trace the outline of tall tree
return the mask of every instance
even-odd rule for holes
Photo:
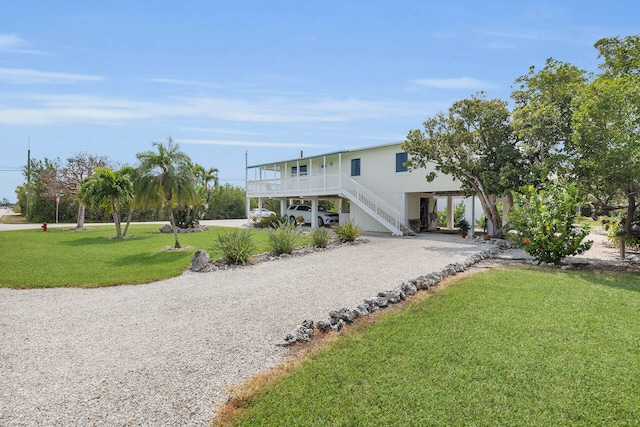
[[[204,192],[204,196],[203,199],[208,203],[210,199],[211,195],[211,190],[218,187],[218,174],[219,170],[216,168],[205,168],[199,164],[194,164],[193,167],[194,175],[198,184],[199,188],[202,188]],[[213,183],[213,186],[210,184]]]
[[[81,182],[86,178],[92,175],[94,169],[98,167],[106,167],[108,163],[107,157],[92,155],[85,153],[79,153],[74,156],[67,158],[66,164],[60,168],[52,169],[47,169],[41,174],[40,178],[47,189],[48,196],[52,198],[58,195],[63,194],[68,197],[75,197],[80,189]],[[78,206],[77,222],[76,229],[80,230],[84,228],[85,214],[85,206],[80,200]]]
[[[136,202],[143,206],[166,207],[175,240],[175,247],[180,248],[175,220],[173,212],[174,208],[187,206],[194,203],[197,199],[196,186],[189,156],[180,150],[170,136],[166,145],[156,142],[152,144],[157,148],[157,152],[149,151],[136,154],[140,163],[139,168],[140,174],[136,191]]]
[[[552,176],[564,175],[563,166],[567,164],[566,145],[570,142],[573,130],[572,124],[573,108],[572,103],[586,82],[586,76],[584,71],[570,64],[549,58],[543,69],[537,70],[532,65],[528,74],[520,77],[515,82],[520,86],[510,95],[515,102],[513,113],[513,129],[518,141],[518,146],[523,156],[523,169],[525,183],[538,187]]]
[[[447,114],[440,113],[424,122],[424,131],[418,130],[410,131],[402,148],[409,154],[409,168],[426,167],[429,162],[434,162],[436,171],[448,174],[462,183],[463,190],[470,195],[477,195],[488,219],[494,225],[494,235],[502,236],[502,223],[501,216],[497,208],[497,196],[506,194],[510,190],[518,188],[521,180],[519,168],[520,154],[516,148],[511,129],[510,114],[505,101],[497,99],[485,100],[483,92],[468,99],[458,101],[451,106]],[[428,181],[434,180],[437,173],[433,172],[426,177]]]
[[[93,205],[93,206],[106,205],[111,212],[116,230],[116,238],[122,238],[120,212],[122,203],[131,200],[133,193],[133,188],[130,180],[125,171],[121,170],[115,172],[108,168],[104,167],[97,167],[91,176],[82,181],[78,195],[79,200],[88,206]]]
[[[582,90],[576,102],[576,110],[573,117],[575,129],[572,142],[572,148],[575,156],[574,171],[596,205],[606,211],[621,209],[626,211],[624,230],[625,234],[631,234],[633,223],[636,219],[636,213],[640,206],[640,114],[640,34],[622,39],[618,37],[600,39],[595,45],[604,61],[600,66],[602,72]]]

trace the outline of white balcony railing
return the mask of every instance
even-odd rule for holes
[[[306,175],[289,178],[279,178],[254,181],[248,181],[246,190],[249,197],[278,197],[309,196],[335,194],[339,194],[340,190],[340,173],[329,173],[331,174],[311,175]]]
[[[368,189],[344,174],[340,173],[312,175],[306,175],[290,178],[278,178],[247,182],[246,192],[249,197],[295,197],[333,195],[340,195],[350,199],[396,235],[401,235],[401,216],[400,211]]]

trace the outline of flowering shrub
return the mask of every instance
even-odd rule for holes
[[[574,224],[578,208],[577,192],[574,186],[563,186],[556,184],[549,184],[546,189],[538,191],[531,185],[521,188],[522,194],[514,193],[514,205],[509,214],[509,219],[512,227],[517,233],[509,233],[509,238],[522,246],[525,251],[534,257],[537,261],[558,264],[564,257],[583,253],[591,247],[592,241],[582,241],[589,233],[589,227],[577,228]]]
[[[618,217],[609,219],[609,218],[602,220],[603,227],[607,233],[608,240],[616,246],[620,246],[620,237],[619,233],[624,229],[624,224],[622,218]],[[629,235],[625,237],[625,247],[634,250],[640,250],[640,236],[634,235]]]

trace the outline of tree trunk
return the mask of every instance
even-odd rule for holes
[[[486,193],[482,185],[475,179],[470,177],[469,182],[476,192],[486,216],[493,226],[493,232],[492,237],[501,238],[504,236],[502,229],[502,221],[495,202],[496,198]]]
[[[77,218],[77,223],[76,230],[82,230],[84,229],[85,217],[85,207],[84,205],[81,201],[79,204]]]
[[[172,228],[174,236],[175,242],[175,248],[181,248],[178,238],[177,228],[175,224],[175,220],[174,218],[173,211],[170,207],[169,210],[169,216],[170,224]]]
[[[114,201],[111,202],[112,214],[116,230],[116,238],[120,239],[121,237],[122,239],[121,229],[120,218],[118,210],[116,205]]]
[[[123,234],[123,238],[126,237],[130,223],[132,219],[133,214],[133,210],[130,210],[128,214],[126,223],[125,228]]]

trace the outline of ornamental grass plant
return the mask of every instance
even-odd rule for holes
[[[301,239],[301,232],[300,227],[293,222],[289,221],[279,221],[275,229],[268,232],[268,242],[270,251],[277,255],[284,254],[291,254],[300,241]]]
[[[346,222],[345,224],[341,225],[334,226],[334,230],[336,234],[339,241],[343,243],[353,242],[360,236],[361,230],[360,228],[356,226],[351,222]]]
[[[252,237],[252,233],[247,229],[235,229],[232,231],[218,234],[214,242],[214,247],[225,261],[232,264],[241,264],[245,265],[256,252],[257,248],[255,243]]]
[[[324,228],[316,228],[311,231],[311,239],[313,247],[322,248],[326,248],[329,243],[331,242],[332,238],[332,234],[328,229]]]

